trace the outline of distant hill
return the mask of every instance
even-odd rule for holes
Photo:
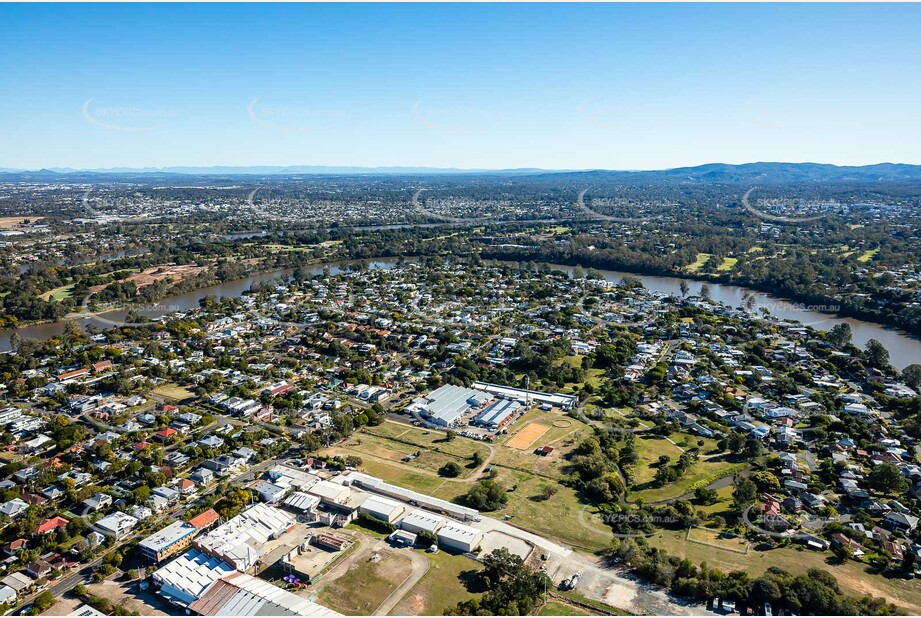
[[[656,180],[702,184],[711,183],[746,184],[769,183],[852,181],[874,182],[881,181],[921,181],[921,166],[917,165],[885,163],[865,166],[840,166],[812,163],[770,163],[764,162],[735,165],[718,163],[656,171],[642,171],[628,172],[599,170],[586,172],[563,172],[559,173],[575,179],[580,177],[612,180],[635,181],[640,180],[652,182]]]
[[[0,181],[46,181],[99,180],[142,177],[146,178],[262,176],[267,177],[390,175],[420,176],[450,174],[556,177],[582,181],[601,180],[631,182],[664,182],[702,184],[715,183],[738,184],[853,181],[862,182],[921,182],[921,165],[886,163],[864,166],[841,166],[813,163],[784,163],[758,162],[738,165],[715,163],[691,167],[644,171],[592,170],[577,171],[545,170],[530,168],[496,170],[418,167],[284,166],[253,166],[245,167],[223,166],[201,167],[134,168],[86,169],[55,168],[33,171],[0,169]]]

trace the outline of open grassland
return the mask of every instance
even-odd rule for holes
[[[729,485],[716,490],[718,499],[715,503],[708,505],[699,505],[695,504],[695,510],[700,511],[709,516],[718,515],[726,516],[732,505],[732,494],[734,490],[733,485]]]
[[[485,514],[501,519],[509,515],[511,524],[554,540],[592,551],[603,549],[609,546],[611,537],[610,529],[595,519],[592,510],[584,507],[575,491],[560,484],[551,478],[544,478],[531,473],[497,467],[496,481],[508,490],[508,504],[500,510]],[[321,451],[322,455],[355,455],[363,459],[362,471],[391,483],[443,499],[457,502],[470,488],[474,479],[444,479],[429,470],[415,469],[403,462],[382,458],[357,445],[349,446],[338,445]],[[558,491],[547,499],[541,499],[545,485],[554,486]]]
[[[417,446],[421,448],[434,449],[446,454],[467,459],[471,458],[476,451],[485,459],[489,452],[489,447],[484,444],[463,437],[459,437],[447,442],[445,432],[433,431],[393,421],[387,421],[378,426],[363,428],[362,433],[371,434],[383,438],[388,438],[394,441]]]
[[[730,257],[724,257],[721,263],[717,269],[718,271],[722,271],[724,272],[732,270],[738,262],[738,258]]]
[[[339,445],[319,451],[321,455],[330,456],[340,455],[344,457],[352,455],[362,458],[363,462],[361,467],[366,473],[383,479],[394,484],[434,496],[444,485],[449,485],[456,494],[463,494],[467,485],[461,481],[445,479],[438,476],[430,470],[420,470],[398,461],[380,458],[372,453],[369,453],[359,445],[348,446],[344,445]]]
[[[703,253],[698,253],[694,262],[686,267],[686,271],[691,273],[696,272],[702,268],[709,260],[712,256],[711,254]]]
[[[421,447],[365,432],[357,432],[342,442],[340,447],[350,449],[362,457],[372,456],[378,459],[404,464],[411,468],[429,472],[437,475],[440,468],[449,462],[456,463],[461,469],[460,479],[466,477],[475,471],[469,466],[473,463],[467,458],[436,450],[430,447]]]
[[[496,479],[501,485],[514,491],[510,492],[508,504],[502,509],[488,515],[500,519],[510,515],[509,523],[548,538],[590,551],[597,551],[610,546],[611,529],[597,520],[594,509],[584,505],[575,491],[552,480],[512,470],[502,469]],[[546,484],[557,488],[556,494],[544,500],[541,495]]]
[[[61,301],[71,297],[73,292],[74,284],[68,284],[48,291],[39,296],[42,300],[49,301]]]
[[[0,230],[13,230],[42,221],[45,217],[27,216],[10,216],[8,217],[0,217]]]
[[[659,465],[658,460],[661,455],[668,455],[671,459],[667,465],[673,465],[681,455],[681,450],[673,444],[662,438],[652,437],[644,437],[639,433],[635,441],[639,460],[633,469],[634,489],[628,496],[632,500],[642,499],[648,503],[671,499],[693,491],[696,487],[707,484],[725,476],[738,472],[745,465],[735,464],[716,457],[709,459],[702,457],[689,467],[681,478],[660,487],[653,487],[652,483]],[[709,450],[706,443],[701,449],[702,456]],[[680,438],[679,434],[675,434],[671,439]],[[689,445],[696,446],[696,441],[691,441]]]
[[[737,536],[731,533],[705,528],[696,527],[689,530],[687,535],[687,539],[693,542],[743,554],[748,553],[750,544],[746,538]]]
[[[857,259],[858,262],[865,263],[869,261],[878,253],[879,249],[868,250],[863,252]]]
[[[458,603],[481,596],[482,592],[469,592],[463,580],[482,568],[476,561],[461,555],[456,555],[443,551],[436,554],[424,554],[430,565],[424,576],[416,583],[393,609],[391,615],[420,616],[441,616],[446,609],[455,607]]]
[[[716,547],[686,540],[686,530],[659,532],[648,539],[649,544],[666,550],[671,555],[684,557],[697,564],[705,562],[712,567],[716,567],[727,573],[734,570],[745,571],[754,577],[762,575],[769,566],[776,566],[794,574],[803,574],[810,568],[818,568],[828,571],[837,578],[842,591],[851,596],[871,595],[885,598],[914,614],[921,614],[921,581],[915,580],[890,579],[868,573],[865,565],[851,561],[841,564],[828,552],[821,552],[791,547],[762,550],[754,545],[746,555]]]
[[[319,594],[319,600],[323,605],[341,613],[349,615],[371,615],[396,589],[411,574],[412,564],[409,558],[391,550],[383,550],[378,553],[380,560],[374,563],[366,557],[350,566],[347,573],[324,586]]]

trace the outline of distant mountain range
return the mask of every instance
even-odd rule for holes
[[[223,166],[201,167],[134,168],[85,169],[55,168],[34,171],[0,168],[0,181],[49,181],[98,180],[133,177],[164,178],[183,177],[282,176],[286,177],[335,175],[344,176],[370,175],[377,176],[389,175],[394,176],[446,175],[565,176],[571,179],[655,182],[753,184],[764,183],[853,181],[868,182],[891,181],[921,181],[921,165],[885,163],[865,166],[840,166],[812,163],[770,163],[764,162],[735,165],[716,163],[690,167],[646,171],[588,170],[546,170],[530,168],[496,170],[418,167],[286,166],[251,166],[243,167]]]

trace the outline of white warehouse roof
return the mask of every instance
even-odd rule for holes
[[[405,528],[409,526],[416,530],[421,530],[433,534],[447,521],[445,518],[425,511],[415,510],[409,513],[401,520],[400,524],[401,528]]]
[[[479,541],[483,534],[479,529],[453,522],[449,522],[440,528],[437,533],[437,537],[441,540],[445,539],[451,541],[455,544],[461,544],[473,546]]]
[[[388,519],[397,515],[404,510],[404,506],[397,501],[378,496],[371,496],[360,505],[360,510],[386,515]]]
[[[341,504],[345,502],[350,492],[349,488],[326,480],[324,480],[315,484],[307,490],[308,493],[319,497],[325,501]]]
[[[212,583],[234,571],[233,567],[220,560],[197,550],[192,549],[173,560],[153,573],[153,580],[161,585],[161,595],[173,601],[186,606],[198,599]]]

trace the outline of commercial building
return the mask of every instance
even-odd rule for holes
[[[483,534],[480,530],[462,524],[449,522],[439,528],[436,535],[440,544],[447,548],[467,553],[471,552],[479,546],[483,538]]]
[[[367,491],[382,495],[445,515],[464,521],[474,521],[479,519],[479,511],[437,498],[387,483],[375,477],[358,472],[352,471],[343,476],[348,483]]]
[[[522,406],[518,401],[510,400],[498,400],[489,406],[475,417],[474,423],[485,428],[495,431],[505,425]]]
[[[312,617],[341,616],[335,612],[303,597],[294,594],[263,580],[241,573],[233,573],[218,580],[197,600],[188,607],[191,611],[203,616],[306,616]]]
[[[461,417],[475,407],[480,407],[490,400],[490,396],[480,391],[452,385],[444,385],[423,398],[416,399],[416,403],[420,413],[428,420],[434,424],[445,427],[455,426]]]
[[[475,389],[488,393],[494,396],[516,401],[528,404],[535,401],[542,403],[553,405],[565,410],[572,409],[578,401],[576,396],[557,393],[545,393],[538,391],[528,390],[481,382],[474,382],[471,386]]]
[[[166,558],[182,551],[189,547],[194,537],[199,532],[196,527],[186,522],[176,521],[146,538],[140,542],[139,547],[143,555],[152,561],[159,562]]]
[[[371,496],[360,505],[359,512],[363,514],[367,514],[377,519],[391,523],[397,520],[405,511],[404,506],[398,502],[383,497]]]
[[[312,512],[319,503],[321,498],[300,492],[294,492],[284,500],[284,505],[296,511],[303,513]]]
[[[199,550],[226,562],[238,570],[244,572],[252,568],[264,553],[264,545],[270,540],[275,539],[294,526],[295,520],[291,514],[265,504],[258,503],[232,519],[196,540],[195,545]]]
[[[221,578],[234,572],[233,567],[214,557],[193,549],[176,558],[152,574],[153,585],[159,589],[159,594],[174,604],[185,607],[199,599],[212,584]]]
[[[400,529],[417,534],[423,532],[430,534],[435,535],[442,526],[446,524],[447,520],[443,517],[425,511],[415,510],[408,513],[400,522]]]
[[[308,489],[306,493],[319,497],[325,503],[340,506],[345,506],[350,496],[350,492],[349,487],[324,480],[315,484]]]

